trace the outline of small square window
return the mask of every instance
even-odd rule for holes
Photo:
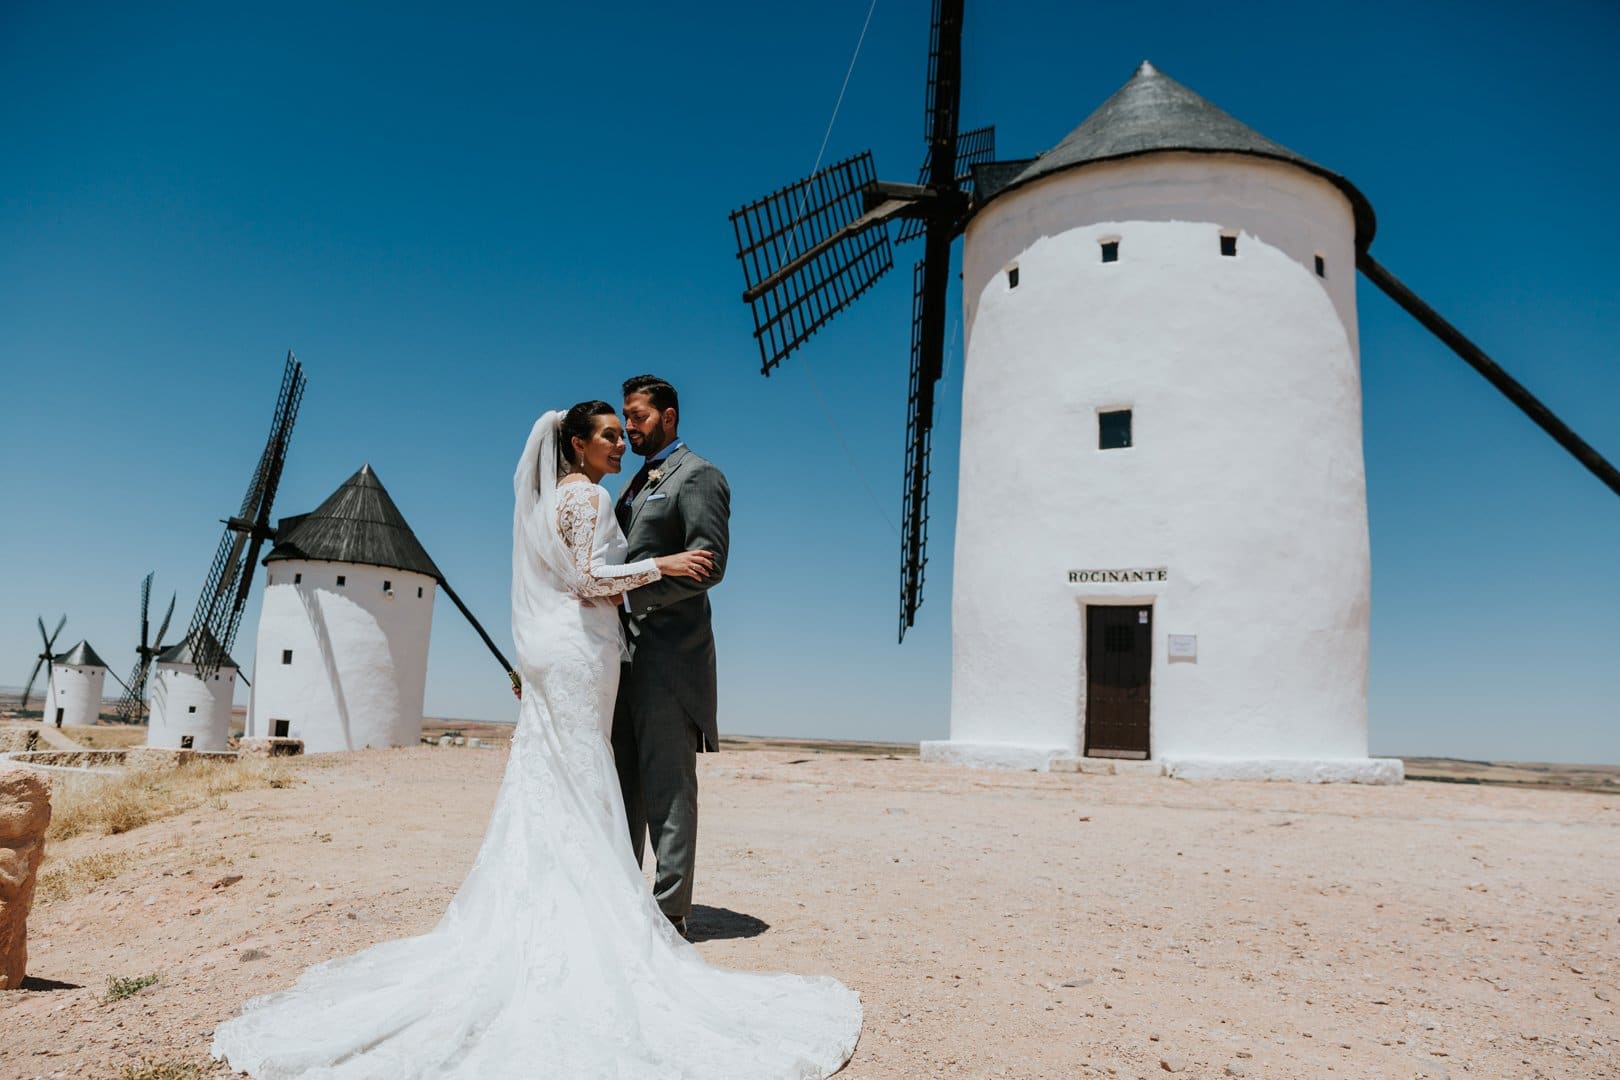
[[[384,592],[387,593],[392,592],[391,581],[384,579],[382,586]]]
[[[194,736],[181,736],[181,749],[190,749],[194,747]]]
[[[1101,243],[1101,261],[1104,263],[1112,263],[1118,261],[1119,253],[1119,241],[1106,241]]]
[[[1220,238],[1220,251],[1222,256],[1235,257],[1237,253],[1237,239],[1236,235],[1229,235],[1223,234]]]
[[[188,713],[195,714],[197,707],[194,705],[188,707]]]
[[[282,652],[282,665],[289,665],[292,663],[293,651],[289,649]]]
[[[1009,289],[1018,287],[1020,276],[1020,272],[1018,267],[1014,266],[1007,270],[1007,280]]]
[[[1099,449],[1127,448],[1132,446],[1132,409],[1099,412]]]
[[[301,583],[302,576],[300,572],[294,574],[294,583],[297,584]]]
[[[336,580],[336,585],[340,587],[345,586],[346,582],[346,575],[337,575]]]
[[[1316,275],[1325,279],[1326,273],[1325,258],[1319,254],[1314,256],[1314,264]]]

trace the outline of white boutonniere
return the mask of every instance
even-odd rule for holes
[[[647,484],[649,488],[656,485],[662,480],[664,473],[662,468],[655,468],[649,471],[647,478]]]

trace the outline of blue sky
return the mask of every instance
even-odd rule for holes
[[[728,471],[736,496],[732,571],[716,597],[725,732],[910,740],[947,734],[951,544],[961,344],[954,341],[938,433],[930,580],[919,624],[902,647],[893,642],[909,289],[896,273],[769,379],[760,378],[726,213],[811,168],[869,1],[817,5],[443,5],[0,5],[0,350],[7,419],[0,427],[1,684],[20,683],[35,651],[34,614],[69,614],[63,644],[86,637],[121,670],[133,656],[138,580],[149,569],[186,615],[262,445],[284,351],[296,349],[311,380],[276,509],[306,511],[369,461],[455,587],[506,644],[512,462],[537,411],[613,392],[624,375],[656,370],[681,386],[688,439]],[[1117,4],[968,4],[963,124],[995,123],[1002,156],[1029,156],[1056,143],[1147,59],[1268,136],[1352,178],[1380,215],[1373,252],[1612,459],[1620,461],[1620,218],[1612,212],[1620,9],[1605,3]],[[1462,363],[1365,282],[1360,295],[1374,579],[1371,727],[1374,752],[1620,762],[1620,502]],[[920,161],[927,2],[879,0],[828,149],[828,160],[871,147],[883,176],[908,180]],[[439,715],[510,719],[504,679],[448,603],[438,605],[426,706]],[[256,593],[235,653],[251,657]],[[1015,452],[1043,453],[1039,432]]]

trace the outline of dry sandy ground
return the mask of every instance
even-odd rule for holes
[[[1193,783],[1152,778],[987,773],[924,765],[914,757],[778,748],[727,752],[702,758],[703,828],[695,930],[710,961],[741,967],[831,973],[862,992],[868,1019],[848,1078],[1125,1076],[1406,1077],[1620,1077],[1620,799],[1596,794],[1421,783],[1389,788]],[[472,859],[505,757],[502,751],[422,748],[308,758],[294,788],[233,793],[224,804],[110,838],[66,840],[53,850],[55,865],[98,851],[131,852],[129,868],[93,893],[41,905],[33,917],[33,989],[0,995],[0,1077],[111,1076],[138,1059],[205,1062],[211,1029],[246,997],[287,985],[306,964],[432,926]],[[121,1002],[102,1001],[108,977],[155,973],[158,984]]]

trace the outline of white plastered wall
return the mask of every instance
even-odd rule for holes
[[[102,702],[106,669],[99,666],[72,666],[58,663],[53,665],[43,716],[45,723],[57,724],[58,709],[61,713],[60,724],[93,725],[98,720]]]
[[[1391,779],[1389,764],[1367,762],[1366,691],[1370,574],[1363,461],[1352,210],[1346,198],[1326,180],[1291,166],[1238,155],[1159,154],[1063,172],[1001,196],[972,219],[963,249],[966,351],[953,610],[953,679],[950,741],[924,745],[929,758],[1038,769],[1082,751],[1085,701],[1083,620],[1086,603],[1152,603],[1151,757],[1174,773],[1319,779]],[[1070,569],[1162,568],[1165,582],[1071,585]],[[1133,411],[1133,446],[1098,450],[1098,412],[1119,407]],[[1166,662],[1169,634],[1198,636],[1196,662]],[[1221,233],[1237,235],[1237,256],[1221,255]],[[1118,262],[1101,261],[1104,240],[1120,242]],[[1016,264],[1020,283],[1010,288],[1006,271]]]
[[[331,562],[279,560],[269,565],[256,647],[253,687],[247,733],[258,738],[276,734],[276,720],[287,720],[287,736],[304,740],[306,753],[413,745],[420,740],[427,660],[436,583],[431,577],[401,570]]]
[[[191,748],[200,751],[226,751],[237,672],[235,668],[223,667],[205,679],[199,677],[195,665],[159,662],[154,665],[149,700],[150,715],[146,746],[179,750],[188,736],[192,739]]]

